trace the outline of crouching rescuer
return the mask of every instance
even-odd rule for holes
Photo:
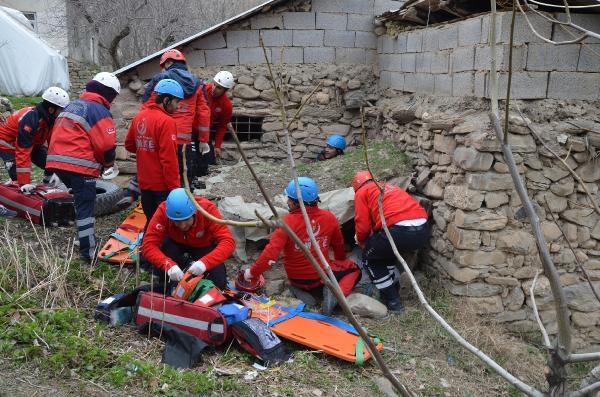
[[[115,125],[109,107],[121,90],[119,80],[112,73],[100,72],[86,84],[86,89],[79,99],[70,103],[58,117],[53,129],[49,147],[46,166],[58,175],[65,184],[73,190],[80,254],[82,259],[90,263],[95,256],[96,242],[94,231],[94,209],[96,194],[96,180],[100,175],[102,168],[112,167],[115,159],[116,137]]]
[[[380,195],[380,188],[369,171],[358,171],[351,182],[355,193],[355,217],[356,241],[362,250],[362,262],[375,286],[379,290],[381,298],[391,312],[402,313],[403,309],[399,293],[399,282],[396,278],[396,267],[397,259],[394,254],[390,243],[383,229],[379,212],[378,200]],[[427,243],[429,236],[427,221],[427,214],[423,207],[405,191],[396,186],[383,184],[384,194],[382,203],[385,220],[397,249],[401,254],[419,249]]]
[[[226,225],[219,224],[204,217],[198,212],[194,204],[183,188],[178,188],[170,192],[165,202],[159,205],[147,228],[143,241],[142,252],[145,260],[153,266],[154,273],[165,287],[172,287],[183,278],[185,271],[195,275],[203,275],[206,279],[211,280],[219,289],[224,289],[227,284],[226,268],[223,262],[232,255],[235,249],[235,241],[230,231]],[[210,214],[217,218],[223,218],[215,204],[202,197],[195,197],[195,201]],[[170,284],[166,279],[168,274]]]
[[[302,197],[298,198],[293,179],[287,186],[284,193],[288,196],[287,202],[290,212],[283,220],[297,235],[318,261],[316,247],[312,246],[303,218],[299,203],[299,198],[304,201],[312,229],[321,251],[327,259],[338,282],[345,296],[349,295],[360,278],[360,270],[354,262],[346,258],[343,239],[339,223],[333,213],[318,207],[319,198],[317,185],[311,178],[299,176],[298,180]],[[245,270],[244,277],[247,281],[251,281],[259,276],[277,262],[279,256],[283,251],[283,264],[290,283],[290,291],[299,299],[310,306],[315,306],[318,300],[323,299],[322,309],[325,314],[331,314],[337,303],[335,297],[328,288],[324,288],[323,283],[318,274],[302,251],[283,229],[279,228],[273,234],[269,243],[258,258],[250,268]],[[334,261],[330,257],[330,249],[333,249]]]

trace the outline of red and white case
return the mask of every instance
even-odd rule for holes
[[[29,194],[21,193],[18,182],[11,182],[4,184],[0,184],[0,203],[6,207],[17,212],[17,216],[31,221],[37,224],[45,224],[46,226],[57,225],[67,225],[73,222],[75,217],[74,210],[73,197],[70,193],[51,188],[44,184],[38,184],[33,192]]]

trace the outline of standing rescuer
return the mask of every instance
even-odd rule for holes
[[[379,186],[375,182],[370,172],[366,171],[358,171],[351,182],[355,193],[355,217],[356,241],[363,251],[362,259],[363,264],[389,310],[396,313],[404,312],[399,293],[399,280],[396,280],[395,271],[397,260],[382,227],[378,204],[380,192]],[[424,246],[430,238],[427,223],[427,213],[419,203],[403,190],[393,185],[383,184],[384,194],[382,203],[385,220],[394,241],[400,253],[414,251]]]
[[[319,161],[323,161],[328,160],[343,154],[346,147],[346,141],[343,136],[334,134],[328,137],[326,143],[326,148],[318,154],[317,159]]]
[[[46,166],[47,150],[46,144],[49,143],[53,126],[58,115],[69,102],[69,95],[59,87],[49,87],[42,95],[42,101],[35,106],[23,108],[9,116],[4,122],[0,123],[0,156],[11,179],[18,182],[23,192],[30,193],[35,187],[31,182],[31,162],[45,170]],[[50,182],[51,176],[50,171],[45,171],[44,183]],[[51,182],[56,183],[58,178],[54,177]]]
[[[109,107],[121,90],[119,80],[112,73],[100,72],[86,84],[86,89],[79,99],[70,103],[58,117],[54,126],[50,142],[47,160],[47,169],[53,170],[67,186],[71,188],[74,196],[76,220],[81,258],[90,263],[95,256],[96,242],[94,234],[94,208],[96,193],[96,181],[102,169],[112,167],[115,159],[116,135],[115,125]]]
[[[170,191],[180,187],[176,140],[177,128],[174,120],[171,116],[177,108],[180,101],[183,97],[183,89],[176,81],[169,79],[163,79],[155,86],[154,91],[157,95],[153,104],[149,104],[134,117],[128,131],[125,142],[125,147],[128,151],[136,154],[138,183],[141,190],[141,204],[147,219],[151,219],[159,204],[165,200]]]
[[[286,233],[281,227],[273,233],[269,243],[258,258],[250,268],[245,270],[244,277],[249,282],[258,277],[275,263],[283,251],[283,263],[286,273],[291,284],[290,291],[299,299],[303,300],[306,304],[315,306],[317,299],[323,298],[323,312],[328,314],[332,312],[337,302],[329,289],[323,287],[323,283],[318,274],[302,251]],[[349,295],[361,276],[358,266],[352,261],[346,258],[343,239],[339,224],[334,214],[327,210],[319,209],[318,185],[309,177],[299,177],[298,181],[300,186],[301,198],[304,202],[319,248],[329,263],[345,296]],[[298,236],[318,261],[316,250],[312,245],[304,222],[293,180],[286,186],[285,193],[288,198],[287,202],[290,212],[283,220]],[[330,257],[330,248],[334,254],[334,261]]]
[[[227,284],[226,268],[223,262],[232,255],[235,249],[235,241],[228,227],[209,220],[198,213],[196,207],[183,188],[178,188],[169,193],[166,201],[160,204],[149,224],[144,237],[142,250],[144,258],[154,267],[154,272],[162,282],[168,275],[172,285],[182,279],[185,271],[195,275],[205,274],[205,278],[210,279],[219,289],[224,289]],[[210,214],[218,218],[223,218],[216,205],[203,197],[195,197],[195,201]]]
[[[222,143],[227,132],[227,127],[232,118],[233,106],[226,92],[234,87],[234,77],[229,71],[219,71],[214,77],[213,84],[206,84],[211,115],[210,134],[210,138],[209,142],[210,148],[210,152],[202,155],[199,160],[198,175],[201,176],[208,174],[208,166],[212,164],[216,164],[216,157],[221,158],[221,149]]]

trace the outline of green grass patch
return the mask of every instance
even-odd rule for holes
[[[43,99],[39,96],[6,96],[11,103],[14,109],[18,110],[24,107],[29,106],[35,105]]]

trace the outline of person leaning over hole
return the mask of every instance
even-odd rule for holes
[[[11,179],[18,182],[23,193],[30,193],[35,189],[35,185],[31,184],[31,162],[45,170],[43,181],[57,187],[59,183],[58,178],[46,169],[47,149],[45,145],[49,143],[55,120],[70,101],[69,94],[59,87],[49,87],[42,95],[42,101],[35,106],[22,108],[9,116],[0,124],[0,156]]]
[[[192,201],[183,188],[178,188],[170,192],[165,202],[161,203],[149,223],[142,244],[142,254],[145,260],[152,265],[154,274],[158,277],[161,285],[164,281],[165,292],[169,292],[172,287],[183,278],[186,271],[194,275],[203,275],[206,279],[211,280],[219,289],[224,289],[227,284],[226,268],[223,262],[232,255],[235,249],[235,241],[228,227],[210,220],[200,214]],[[221,219],[223,218],[216,205],[203,197],[196,196],[195,201],[210,214]],[[170,282],[165,282],[168,274]]]
[[[157,95],[154,102],[143,109],[134,117],[128,131],[125,141],[125,148],[130,152],[136,154],[138,183],[141,191],[141,205],[148,222],[151,219],[160,203],[165,200],[170,191],[180,187],[180,181],[178,165],[176,137],[177,129],[176,124],[171,116],[176,110],[180,101],[183,97],[183,89],[176,81],[169,79],[163,79],[155,86],[154,91]]]
[[[279,256],[283,251],[283,265],[290,283],[290,290],[294,296],[310,306],[316,306],[318,300],[323,299],[322,310],[325,314],[331,314],[337,304],[337,300],[328,288],[324,288],[323,282],[303,252],[282,228],[278,228],[272,235],[269,243],[252,266],[244,271],[244,277],[246,281],[251,281],[258,277],[278,261]],[[337,280],[345,296],[349,295],[360,278],[360,270],[354,262],[346,258],[343,239],[338,221],[333,213],[318,207],[319,198],[317,184],[309,177],[299,177],[300,192],[310,221],[312,229],[321,251],[329,263]],[[284,192],[288,199],[287,202],[290,212],[283,220],[298,236],[316,259],[320,262],[315,248],[311,243],[302,215],[293,179],[287,186]],[[334,261],[330,257],[330,248],[334,254]]]
[[[395,270],[397,262],[390,243],[382,227],[378,202],[380,190],[378,185],[369,171],[360,171],[355,174],[352,182],[352,186],[355,192],[355,226],[356,232],[355,239],[362,251],[362,263],[387,307],[389,311],[399,314],[404,311],[399,294],[399,280],[396,280]],[[413,251],[423,247],[429,239],[429,232],[427,222],[427,213],[423,207],[405,191],[396,186],[383,184],[384,194],[382,203],[385,220],[397,249],[401,253]]]
[[[318,154],[317,159],[319,161],[325,161],[344,154],[344,151],[346,147],[346,141],[344,137],[340,135],[330,135],[327,139],[326,144],[326,148]]]

